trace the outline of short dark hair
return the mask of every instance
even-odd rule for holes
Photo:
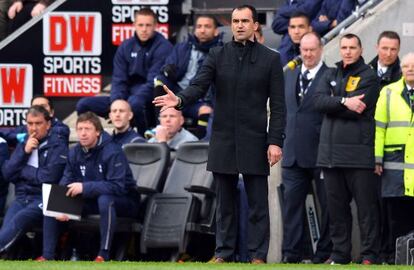
[[[379,36],[377,40],[377,44],[379,44],[381,39],[384,38],[386,38],[398,40],[399,45],[400,43],[400,37],[397,32],[393,31],[383,31]]]
[[[42,106],[38,105],[35,105],[30,107],[27,113],[28,116],[29,114],[35,116],[42,115],[46,121],[50,121],[51,119],[51,117],[48,111]],[[27,120],[27,115],[26,118]]]
[[[95,113],[88,111],[79,115],[76,122],[76,127],[80,122],[84,122],[88,121],[92,123],[94,125],[95,129],[101,133],[103,131],[103,127],[101,122],[98,116]]]
[[[304,18],[309,26],[310,24],[310,20],[309,16],[305,13],[300,11],[296,11],[292,13],[289,19],[289,23],[290,25],[290,20],[293,18]]]
[[[218,23],[216,18],[213,16],[209,14],[201,14],[197,16],[194,21],[194,24],[196,24],[199,18],[207,18],[212,20],[213,22],[214,28],[217,28],[218,27]]]
[[[237,7],[232,10],[232,13],[236,10],[249,9],[250,10],[252,14],[253,22],[258,22],[258,14],[256,8],[254,6],[246,4],[242,4],[244,5],[241,5]]]
[[[351,33],[348,33],[344,35],[340,38],[340,41],[342,41],[342,39],[353,39],[353,38],[357,39],[358,43],[358,44],[362,49],[362,43],[360,38],[355,34]]]
[[[48,104],[51,110],[53,111],[54,109],[54,105],[50,98],[47,97],[43,95],[39,94],[38,95],[34,95],[31,100],[31,103],[29,104],[33,104],[34,100],[38,98],[42,98],[47,100],[48,102]]]
[[[256,31],[255,31],[258,35],[259,37],[263,37],[263,29],[261,25],[259,23]]]
[[[147,16],[152,16],[154,19],[154,21],[156,24],[158,19],[157,16],[152,9],[148,8],[142,8],[142,9],[135,11],[134,16],[135,19],[138,15]]]

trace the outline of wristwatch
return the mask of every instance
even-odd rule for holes
[[[347,99],[346,97],[342,97],[340,103],[343,105],[345,105],[345,103]]]
[[[183,109],[182,102],[182,101],[181,97],[177,96],[178,102],[178,103],[175,107],[176,110],[180,110]]]

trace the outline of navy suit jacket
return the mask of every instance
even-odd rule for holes
[[[286,136],[284,143],[282,167],[290,167],[295,165],[295,160],[297,166],[305,168],[312,168],[316,167],[316,162],[319,140],[320,130],[324,114],[318,113],[314,107],[314,95],[318,82],[327,68],[324,63],[314,78],[301,104],[297,105],[297,84],[301,68],[300,66],[293,70],[288,70],[285,75],[285,94],[287,117],[285,132]]]

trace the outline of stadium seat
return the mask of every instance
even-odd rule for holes
[[[162,193],[156,194],[150,198],[147,207],[143,228],[141,234],[141,252],[146,253],[148,248],[177,248],[179,253],[185,253],[191,233],[196,233],[214,235],[214,221],[216,204],[215,197],[215,183],[211,172],[206,171],[206,167],[208,155],[208,142],[193,142],[183,144],[177,151],[176,158],[170,170]]]

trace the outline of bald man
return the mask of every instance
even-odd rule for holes
[[[126,143],[146,142],[146,140],[142,137],[135,131],[133,129],[130,125],[130,121],[132,120],[134,115],[128,102],[121,99],[119,99],[112,102],[110,109],[109,117],[114,127],[113,136],[112,134],[113,141],[121,145],[128,144]]]

